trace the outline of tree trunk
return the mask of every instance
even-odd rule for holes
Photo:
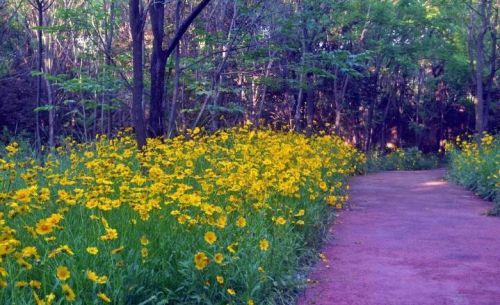
[[[106,69],[112,65],[113,65],[112,52],[114,33],[115,26],[114,26],[116,15],[116,0],[111,0],[109,6],[109,31],[106,26],[105,47],[106,51],[105,58]],[[112,117],[112,104],[113,94],[106,92],[104,95],[103,111],[104,109],[104,105],[107,105],[107,120],[106,133],[109,137],[111,135]],[[101,132],[105,134],[104,127],[104,112],[102,115],[102,121]]]
[[[42,2],[38,1],[37,3],[38,23],[37,35],[38,37],[38,71],[39,75],[37,77],[37,88],[36,103],[36,107],[41,107],[42,91],[42,83],[43,77],[42,73],[44,72],[44,61],[43,57],[44,53],[43,42],[43,33],[42,28],[44,24],[44,10]],[[36,116],[36,142],[37,150],[41,148],[40,120],[39,110],[37,110],[35,114]]]
[[[260,123],[260,119],[263,111],[266,98],[267,90],[267,85],[264,84],[263,87],[257,113],[255,118],[255,122],[254,123],[256,127],[258,127]],[[265,74],[265,79],[269,78],[274,60],[274,56],[275,56],[277,52],[275,51],[273,52],[269,52],[269,57],[271,58],[266,67]]]
[[[496,65],[497,63],[497,49],[498,45],[497,40],[498,21],[499,15],[499,7],[492,8],[492,0],[488,9],[489,11],[494,10],[490,13],[494,14],[493,18],[493,22],[490,26],[491,45],[490,46],[490,62],[489,73],[486,86],[486,94],[484,107],[483,128],[484,130],[488,130],[489,126],[489,113],[493,98],[494,83],[495,81],[497,69]]]
[[[49,138],[48,147],[53,148],[55,143],[55,139],[54,141],[55,136],[54,132],[55,128],[55,111],[53,98],[52,93],[51,86],[48,80],[45,77],[46,86],[47,90],[47,94],[49,109]]]
[[[294,120],[294,127],[295,131],[300,132],[302,129],[302,109],[304,98],[304,80],[306,77],[306,73],[301,70],[299,78],[299,90],[295,109]],[[303,70],[305,69],[305,65],[307,52],[306,44],[307,34],[307,30],[304,28],[302,32],[302,37],[301,41],[302,45],[301,68]]]
[[[143,82],[143,45],[144,39],[143,14],[140,0],[129,0],[129,15],[132,40],[133,58],[133,90],[132,113],[132,118],[135,130],[137,145],[139,149],[142,149],[146,143],[146,129],[142,101],[144,85]]]
[[[308,84],[309,84],[306,96],[307,97],[306,112],[306,124],[307,122],[306,130],[306,134],[308,137],[312,135],[313,131],[314,116],[315,114],[316,104],[314,91],[312,90],[313,86],[312,85],[314,82],[313,77],[312,75],[308,75]]]
[[[160,136],[164,134],[164,117],[163,96],[165,88],[165,74],[166,64],[170,56],[176,49],[182,37],[195,19],[203,10],[207,6],[211,0],[202,0],[193,10],[191,13],[179,27],[165,51],[162,47],[164,38],[164,1],[154,1],[150,8],[150,14],[153,33],[153,49],[151,61],[151,86],[149,130],[150,134],[154,136]]]
[[[154,1],[149,9],[153,36],[153,46],[152,50],[150,76],[151,74],[150,101],[149,134],[154,137],[162,136],[164,132],[164,114],[163,99],[165,88],[165,72],[167,60],[163,53],[164,53],[162,46],[164,38],[164,24],[165,20],[164,11],[164,1]]]
[[[481,0],[479,10],[480,15],[481,19],[481,25],[477,39],[476,46],[476,105],[475,128],[480,137],[484,129],[484,88],[483,79],[484,57],[484,39],[487,29],[488,24],[488,20],[486,14],[486,4],[487,0]]]
[[[380,104],[380,82],[379,77],[380,65],[377,61],[374,74],[371,81],[375,83],[375,90],[373,93],[372,98],[369,99],[368,112],[366,127],[366,132],[365,151],[369,151],[371,149],[373,133],[373,122],[375,107]]]
[[[180,49],[180,44],[176,46],[175,55],[175,72],[174,87],[172,99],[170,107],[168,122],[168,132],[167,136],[170,138],[173,136],[174,132],[176,118],[177,112],[177,103],[179,91],[179,83],[181,71],[180,66],[180,60],[181,56]],[[176,7],[176,31],[178,31],[180,24],[182,1],[178,0]]]

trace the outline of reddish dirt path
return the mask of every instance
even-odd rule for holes
[[[351,210],[341,214],[331,229],[331,239],[326,243],[323,251],[328,258],[328,262],[319,262],[309,277],[313,282],[298,301],[298,305],[500,305],[500,218],[483,216],[491,204],[477,198],[471,193],[442,180],[443,170],[416,172],[388,172],[353,178],[351,182]]]

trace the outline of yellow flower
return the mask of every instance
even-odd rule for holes
[[[227,293],[231,295],[235,295],[236,293],[234,289],[230,288],[228,288],[227,291]]]
[[[276,217],[275,223],[279,225],[283,225],[286,224],[286,220],[282,217],[281,216],[277,218]]]
[[[236,243],[233,243],[228,246],[227,249],[230,253],[235,254],[236,252],[236,248],[238,245],[237,241]]]
[[[97,255],[97,254],[99,251],[97,247],[87,247],[86,250],[89,254],[93,255]]]
[[[216,253],[214,257],[214,261],[218,264],[221,264],[223,262],[224,256],[222,253]]]
[[[22,257],[26,257],[24,258],[30,257],[34,257],[38,256],[37,249],[36,247],[26,247],[22,249],[21,252]]]
[[[227,216],[223,215],[221,215],[217,220],[215,225],[219,228],[224,229],[226,227],[227,221]]]
[[[43,239],[47,242],[55,241],[57,238],[54,236],[50,236],[52,237],[47,237]]]
[[[21,257],[22,258],[18,258],[16,261],[18,264],[19,265],[24,268],[28,270],[31,270],[33,268],[32,264],[31,264],[25,260],[25,259]]]
[[[67,245],[61,245],[61,246],[49,252],[49,258],[52,258],[56,256],[61,253],[65,253],[69,255],[74,255],[74,253],[71,248]]]
[[[111,255],[112,254],[114,255],[119,253],[123,251],[124,250],[124,246],[119,246],[121,247],[116,248],[111,251]]]
[[[251,299],[250,298],[247,302],[247,305],[255,305],[254,301]]]
[[[305,215],[305,210],[303,209],[299,210],[294,216],[296,217],[300,217],[304,215]]]
[[[36,224],[35,232],[40,235],[45,235],[51,233],[53,230],[53,225],[50,223],[44,220],[42,220]]]
[[[99,284],[104,284],[108,281],[108,277],[106,276],[98,276],[95,272],[88,270],[86,273],[88,279],[93,282]]]
[[[45,300],[41,299],[40,298],[35,291],[34,293],[33,291],[34,300],[35,298],[36,305],[51,305],[53,300],[56,298],[55,294],[53,293],[48,294],[45,298]]]
[[[110,298],[104,293],[102,292],[98,292],[100,293],[97,293],[98,298],[107,303],[111,303],[112,302]]]
[[[245,227],[247,223],[245,218],[240,216],[237,220],[236,225],[241,228]]]
[[[106,234],[103,235],[99,238],[102,240],[113,240],[118,238],[118,233],[116,229],[108,228],[106,228]]]
[[[6,146],[5,149],[8,153],[9,156],[12,156],[16,154],[19,149],[19,144],[15,142],[13,142]]]
[[[196,269],[201,270],[203,270],[208,265],[209,261],[209,259],[204,252],[197,252],[194,257],[194,261]]]
[[[224,278],[223,276],[217,275],[216,277],[216,281],[220,284],[222,285],[224,282]]]
[[[67,267],[63,266],[59,266],[56,271],[56,275],[59,280],[64,281],[68,280],[69,279],[71,275],[69,270]]]
[[[63,292],[67,301],[74,301],[76,299],[76,295],[72,289],[68,284],[63,284],[62,287]]]
[[[143,246],[147,246],[149,243],[149,241],[145,235],[143,235],[140,240],[141,245]]]
[[[24,281],[18,281],[15,283],[15,287],[18,288],[23,288],[28,286],[29,284],[28,282]]]
[[[217,240],[217,237],[215,233],[211,231],[205,233],[204,238],[207,243],[211,245],[212,244]]]
[[[35,280],[31,280],[29,283],[30,287],[32,287],[34,289],[40,289],[42,285],[40,281]]]
[[[262,251],[267,251],[269,247],[269,241],[267,239],[263,239],[259,241],[259,246]]]
[[[48,218],[45,220],[49,223],[53,225],[57,225],[64,217],[60,214],[56,213],[54,214],[53,214]]]
[[[148,253],[148,248],[144,247],[141,249],[141,257],[144,258],[148,257],[149,251]]]
[[[322,180],[319,184],[320,189],[324,191],[326,191],[328,189],[327,184],[323,181]]]

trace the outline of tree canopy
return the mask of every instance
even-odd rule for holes
[[[334,131],[346,140],[365,150],[384,148],[389,144],[400,146],[416,146],[427,151],[437,151],[445,140],[460,134],[495,130],[499,127],[498,42],[498,2],[494,0],[327,0],[323,1],[307,0],[278,1],[260,0],[147,0],[40,0],[16,1],[2,0],[0,4],[0,123],[4,129],[4,137],[21,136],[29,138],[39,147],[57,145],[63,137],[71,136],[81,141],[89,141],[99,134],[113,134],[123,127],[134,126],[139,146],[143,146],[147,137],[171,137],[200,126],[212,131],[248,122],[256,126],[295,130],[309,134],[321,131]]]

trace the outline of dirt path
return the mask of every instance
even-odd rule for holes
[[[332,237],[323,250],[329,262],[320,262],[308,277],[313,281],[299,301],[298,305],[500,305],[500,218],[488,217],[483,214],[492,205],[476,198],[473,194],[442,180],[444,170],[417,172],[388,172],[353,178],[351,182],[352,210],[341,214],[331,231]]]

